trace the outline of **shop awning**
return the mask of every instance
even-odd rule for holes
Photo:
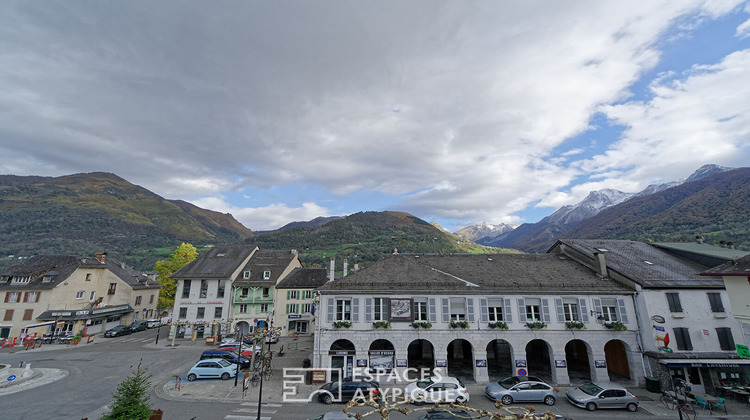
[[[659,362],[670,367],[704,367],[708,368],[715,367],[750,367],[750,359],[663,359]]]
[[[133,312],[133,308],[128,304],[123,305],[118,305],[99,307],[93,309],[73,310],[50,310],[46,311],[36,318],[41,321],[64,320],[76,320],[94,318]]]
[[[44,322],[28,325],[22,328],[27,330],[31,328],[42,327],[42,326],[53,325],[54,323],[54,321],[47,321],[49,322]]]

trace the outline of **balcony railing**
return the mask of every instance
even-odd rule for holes
[[[238,294],[234,296],[234,303],[269,303],[273,302],[273,296],[271,295],[262,296],[244,295]]]

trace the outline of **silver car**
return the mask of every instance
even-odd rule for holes
[[[608,384],[602,386],[589,382],[567,392],[567,397],[569,402],[574,405],[581,408],[585,408],[590,411],[594,411],[598,409],[613,408],[625,408],[634,413],[638,408],[639,403],[636,397],[624,388],[618,385]]]
[[[557,399],[557,395],[558,391],[553,387],[543,382],[537,381],[525,381],[513,384],[511,381],[500,381],[493,382],[486,386],[485,391],[488,398],[501,401],[503,405],[509,405],[515,402],[543,402],[547,405],[554,405]]]

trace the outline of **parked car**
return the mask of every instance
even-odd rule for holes
[[[308,420],[350,420],[351,418],[346,414],[342,411],[335,411],[331,412],[328,412]]]
[[[254,356],[258,356],[263,352],[260,346],[256,345],[254,349],[248,345],[242,344],[240,348],[240,355],[250,358]],[[237,351],[238,345],[229,343],[224,343],[218,346],[217,350],[222,350]]]
[[[112,328],[106,331],[104,334],[105,337],[116,337],[131,334],[134,332],[130,326],[120,325]]]
[[[220,344],[232,344],[236,345],[238,341],[238,338],[233,332],[222,337],[222,343]],[[251,345],[254,344],[254,339],[250,338],[243,337],[243,344]]]
[[[423,404],[426,402],[460,402],[469,401],[470,397],[468,391],[464,385],[458,378],[444,376],[442,377],[431,377],[408,384],[405,389],[405,397],[413,399],[415,404]]]
[[[511,384],[510,381],[499,381],[488,384],[485,389],[486,394],[489,399],[501,401],[503,405],[509,405],[515,402],[543,402],[547,405],[554,405],[557,399],[557,389],[543,382],[535,381],[527,381]]]
[[[277,334],[272,334],[274,335],[268,334],[265,339],[265,343],[277,343],[279,340],[279,335]]]
[[[188,381],[193,381],[197,379],[210,378],[220,378],[223,380],[227,380],[235,376],[236,372],[236,365],[223,359],[215,359],[207,359],[197,362],[189,371],[187,377]]]
[[[607,384],[599,385],[592,382],[589,382],[567,392],[567,398],[570,403],[578,407],[588,409],[590,412],[600,408],[626,408],[633,413],[638,409],[639,403],[636,397],[621,386],[612,384]]]
[[[251,364],[251,359],[243,356],[238,356],[237,351],[223,350],[207,350],[202,353],[200,359],[203,360],[208,359],[212,359],[216,358],[225,360],[229,362],[239,364],[242,369],[250,368]]]
[[[319,401],[326,404],[330,404],[334,402],[348,402],[357,397],[373,398],[380,395],[379,383],[374,381],[356,380],[358,381],[338,381],[330,382],[322,386],[317,392]]]
[[[446,411],[442,410],[431,410],[426,412],[415,420],[443,420],[464,419],[468,419],[473,417],[466,410],[458,409]]]
[[[147,328],[148,322],[146,321],[136,321],[131,324],[130,323],[130,327],[134,332],[145,331]]]
[[[150,319],[146,321],[147,323],[147,328],[151,329],[152,328],[156,328],[160,326],[161,324],[161,320],[159,319]]]

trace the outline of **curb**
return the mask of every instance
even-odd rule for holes
[[[67,370],[51,368],[41,368],[37,369],[32,369],[32,375],[19,382],[10,383],[3,387],[0,387],[0,395],[5,395],[48,384],[64,378],[70,373]]]

